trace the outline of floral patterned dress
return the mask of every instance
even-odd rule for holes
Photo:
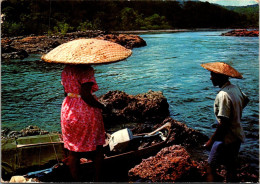
[[[64,143],[64,147],[71,151],[80,152],[95,151],[97,145],[103,145],[105,142],[105,131],[103,122],[102,111],[101,109],[93,107],[84,102],[81,97],[73,97],[67,96],[64,100],[62,104],[61,113],[61,123],[62,135]],[[93,93],[98,90],[98,86],[95,79],[94,74],[94,69],[91,67],[86,68],[82,67],[74,66],[67,65],[64,69],[61,75],[62,80],[62,84],[66,93],[80,94],[81,84],[89,82],[93,83],[91,92]]]

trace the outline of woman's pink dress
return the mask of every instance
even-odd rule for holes
[[[62,135],[64,143],[64,147],[71,151],[80,152],[95,151],[97,145],[103,145],[105,142],[105,131],[103,122],[102,111],[101,109],[93,107],[84,102],[81,97],[71,97],[67,96],[64,100],[62,104],[61,113],[61,123]],[[94,74],[94,69],[91,67],[86,68],[82,67],[74,66],[67,65],[64,69],[61,75],[62,79],[62,84],[66,93],[80,94],[81,84],[89,82],[93,83],[91,92],[93,93],[98,90],[98,86],[95,79]]]

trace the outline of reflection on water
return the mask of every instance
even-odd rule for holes
[[[244,37],[225,37],[219,36],[222,32],[189,32],[185,33],[149,34],[139,35],[147,41],[147,47],[133,48],[133,55],[124,61],[107,65],[94,66],[96,79],[101,89],[95,93],[99,96],[111,90],[120,90],[133,95],[146,92],[149,90],[158,91],[162,91],[167,98],[170,105],[170,112],[172,117],[178,121],[185,122],[188,126],[199,130],[209,136],[214,132],[211,126],[214,122],[213,104],[218,88],[213,87],[210,80],[210,73],[199,65],[202,63],[219,61],[227,62],[243,74],[244,79],[240,80],[235,79],[231,79],[231,82],[239,85],[242,90],[248,95],[251,101],[245,109],[242,121],[247,137],[246,144],[243,144],[242,152],[258,159],[258,145],[259,99],[258,38]],[[31,124],[37,125],[41,128],[51,131],[60,131],[60,108],[63,98],[63,89],[60,83],[60,77],[63,65],[45,63],[40,60],[40,55],[33,55],[24,60],[20,60],[2,61],[2,128],[7,127],[14,129],[19,130]]]

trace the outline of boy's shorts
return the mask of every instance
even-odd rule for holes
[[[208,162],[211,167],[217,167],[217,166],[222,164],[227,166],[228,167],[235,167],[236,163],[236,159],[237,159],[241,143],[240,141],[235,142],[230,144],[225,144],[221,141],[215,141],[212,147],[209,155]]]

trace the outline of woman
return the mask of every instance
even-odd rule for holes
[[[61,75],[62,80],[62,84],[64,88],[65,96],[66,96],[62,104],[61,113],[61,121],[62,135],[64,143],[64,147],[69,150],[69,157],[68,162],[71,174],[75,181],[80,181],[79,176],[79,169],[80,159],[83,153],[88,153],[84,156],[90,157],[94,161],[95,169],[95,180],[99,181],[102,163],[104,155],[102,149],[105,142],[105,133],[102,115],[102,109],[104,109],[104,105],[100,103],[92,93],[99,89],[94,76],[94,69],[89,65],[66,65]]]
[[[98,87],[94,77],[94,69],[88,65],[91,64],[107,64],[124,60],[132,54],[132,51],[116,43],[104,40],[96,39],[76,39],[60,45],[41,57],[42,60],[49,63],[62,63],[67,65],[62,72],[62,84],[64,87],[66,97],[63,102],[61,112],[61,125],[64,144],[65,148],[69,150],[69,163],[71,174],[76,181],[79,181],[79,166],[82,153],[87,153],[87,156],[91,157],[95,164],[96,172],[96,180],[98,182],[101,165],[103,159],[102,146],[105,142],[105,133],[102,116],[102,110],[104,107],[92,93],[98,90]]]

